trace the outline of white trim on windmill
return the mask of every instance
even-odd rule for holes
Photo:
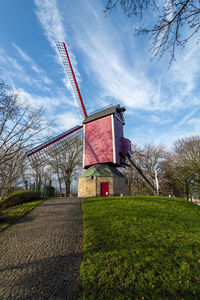
[[[116,155],[115,140],[115,134],[114,119],[114,115],[112,115],[112,120],[111,118],[112,122],[112,133],[113,147],[113,160],[115,164],[116,162]]]
[[[85,160],[85,125],[83,125],[83,166],[84,168]]]

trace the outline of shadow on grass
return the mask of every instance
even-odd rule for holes
[[[0,219],[0,232],[5,230],[9,227],[11,227],[18,223],[25,223],[30,222],[35,218],[27,214],[30,212],[26,212],[23,216],[20,215],[10,216],[6,214],[2,217]]]
[[[11,221],[12,219],[12,217],[7,214],[3,213],[1,213],[0,216],[0,224],[3,224]]]
[[[35,218],[32,216],[27,214],[30,212],[36,207],[41,204],[44,200],[36,200],[38,201],[34,201],[27,203],[23,203],[23,204],[10,207],[5,210],[1,212],[0,219],[0,232],[11,226],[17,222],[20,222],[22,219],[23,221],[24,222],[29,222],[33,220]]]

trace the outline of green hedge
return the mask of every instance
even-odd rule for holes
[[[32,201],[41,199],[40,191],[16,191],[18,192],[13,192],[13,193],[7,196],[1,201],[0,202],[0,210],[6,209],[10,207]]]

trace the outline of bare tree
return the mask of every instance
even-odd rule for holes
[[[190,169],[185,168],[184,164],[178,159],[178,155],[175,153],[169,153],[167,157],[166,155],[165,161],[163,161],[161,166],[163,171],[163,177],[170,183],[172,188],[170,194],[174,195],[178,197],[186,197],[189,201],[189,199],[192,195],[193,179],[194,176],[193,171],[192,173]]]
[[[26,160],[24,152],[20,151],[22,152],[17,152],[17,153],[13,158],[6,162],[2,164],[0,164],[0,199],[2,199],[9,193],[10,193],[16,189],[21,183],[21,166],[24,162]]]
[[[59,185],[59,191],[60,197],[62,194],[62,184],[64,184],[65,188],[65,196],[68,196],[70,193],[70,186],[73,179],[77,179],[77,176],[79,172],[80,168],[82,164],[82,140],[78,134],[77,136],[73,137],[70,141],[66,142],[66,149],[56,155],[52,156],[50,163],[57,177],[57,178]]]
[[[59,192],[59,196],[62,197],[62,186],[63,180],[61,168],[62,164],[62,158],[64,157],[64,153],[60,154],[56,153],[58,154],[53,155],[51,161],[49,163],[52,167],[53,171],[57,178]]]
[[[186,178],[187,179],[185,184],[187,188],[187,184],[189,178],[190,186],[186,189],[188,199],[189,195],[193,196],[196,194],[199,198],[200,196],[200,136],[192,136],[190,137],[184,138],[177,141],[176,140],[175,147],[176,163],[183,173],[187,175]]]
[[[12,187],[16,186],[18,181],[23,179],[22,176],[25,172],[28,162],[25,156],[25,150],[35,143],[34,138],[42,131],[48,127],[47,123],[43,119],[43,109],[33,109],[20,102],[20,95],[14,92],[2,81],[0,83],[0,198],[2,198],[10,191]]]
[[[194,197],[199,198],[200,196],[200,137],[198,136],[185,137],[187,138],[180,139],[175,142],[173,151],[167,155],[165,159],[162,163],[162,168],[165,179],[166,178],[171,182],[175,195],[178,196],[186,197],[188,200]]]
[[[199,37],[198,35],[200,27],[200,0],[169,0],[165,1],[145,0],[108,0],[105,8],[105,12],[110,12],[119,5],[127,17],[136,16],[143,17],[146,12],[151,14],[154,25],[150,28],[146,28],[142,27],[136,28],[136,32],[148,35],[152,42],[153,56],[162,56],[165,52],[169,50],[171,55],[170,63],[174,60],[176,47],[184,47],[187,42],[195,35],[197,38],[197,42],[199,42]]]
[[[132,158],[136,165],[142,171],[146,178],[150,181],[152,185],[155,185],[155,171],[157,171],[159,178],[161,174],[160,162],[164,159],[166,151],[163,145],[158,145],[158,146],[147,144],[149,145],[145,145],[143,149],[141,149],[136,145],[132,145],[133,151],[133,156]],[[131,194],[134,195],[145,195],[152,194],[145,184],[144,181],[137,171],[132,169],[126,169],[125,173],[128,178],[129,184],[129,189]]]
[[[0,82],[0,164],[6,163],[14,158],[17,154],[19,152],[26,149],[28,144],[33,143],[33,138],[45,129],[44,120],[42,119],[43,113],[44,113],[42,109],[36,109],[30,108],[20,102],[20,96],[14,92],[10,90],[8,86],[4,82]]]
[[[155,171],[157,171],[159,176],[161,172],[160,166],[160,162],[164,159],[166,151],[164,145],[158,145],[158,146],[151,144],[146,144],[142,150],[141,149],[140,158],[140,163],[142,166],[145,172],[145,173],[154,178],[155,175]]]

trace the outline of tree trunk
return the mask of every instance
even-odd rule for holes
[[[186,195],[186,199],[189,200],[189,196],[190,192],[189,194],[189,188],[187,183],[186,182],[185,189]]]
[[[25,189],[28,190],[28,181],[26,179],[24,182]]]
[[[70,180],[68,177],[65,181],[65,197],[68,197],[70,192]]]
[[[62,190],[61,181],[59,181],[59,194],[61,198],[62,196]]]

